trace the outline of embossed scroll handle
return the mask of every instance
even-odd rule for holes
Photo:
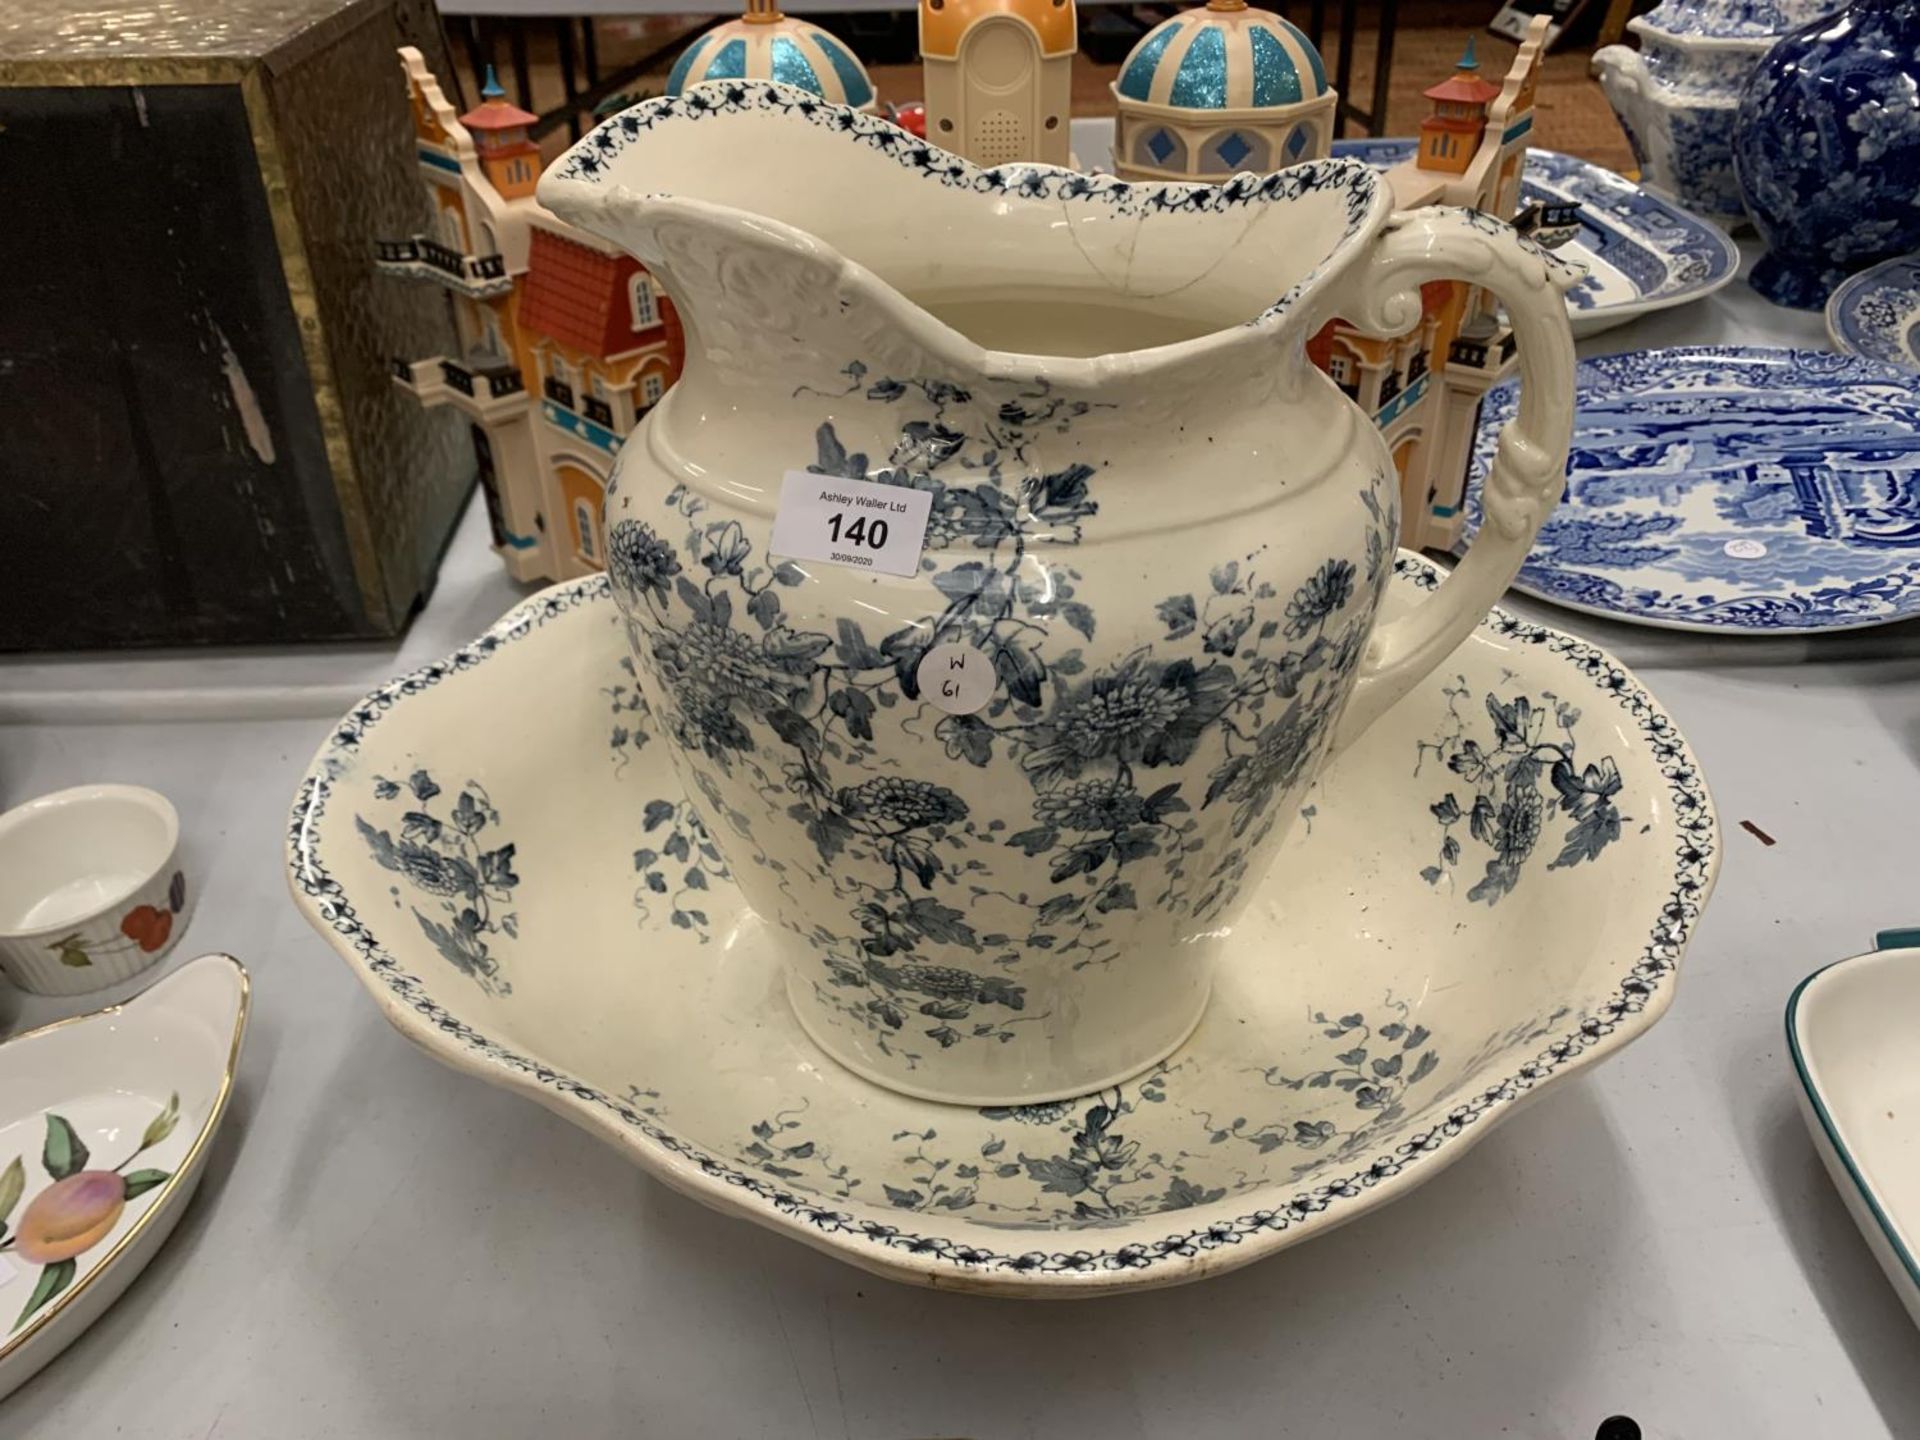
[[[1352,274],[1339,313],[1364,332],[1401,335],[1422,319],[1421,284],[1439,279],[1464,280],[1489,290],[1504,305],[1518,347],[1520,390],[1517,416],[1503,428],[1481,495],[1483,522],[1465,556],[1444,582],[1405,613],[1379,625],[1369,640],[1355,688],[1335,735],[1334,749],[1343,748],[1425,677],[1475,629],[1515,576],[1563,487],[1573,416],[1574,353],[1564,294],[1582,271],[1548,253],[1501,222],[1465,209],[1434,208],[1398,214],[1376,238],[1371,256]]]

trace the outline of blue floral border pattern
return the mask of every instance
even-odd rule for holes
[[[1639,1013],[1671,979],[1701,912],[1713,875],[1719,839],[1705,783],[1678,728],[1648,693],[1601,649],[1497,610],[1487,623],[1507,643],[1543,646],[1581,671],[1602,698],[1619,706],[1661,767],[1679,833],[1670,888],[1639,956],[1606,1000],[1509,1075],[1456,1106],[1437,1123],[1359,1169],[1294,1196],[1285,1204],[1196,1228],[1178,1228],[1155,1241],[1102,1249],[999,1251],[852,1215],[753,1176],[662,1128],[634,1104],[509,1049],[451,1014],[432,998],[428,986],[395,960],[328,870],[315,837],[336,783],[334,760],[353,755],[365,734],[403,700],[487,661],[496,651],[586,603],[611,598],[607,579],[597,575],[536,598],[464,649],[378,689],[350,713],[334,732],[327,757],[303,780],[290,815],[289,855],[294,881],[325,924],[350,945],[369,974],[430,1026],[492,1063],[573,1102],[598,1108],[634,1128],[652,1145],[721,1184],[737,1188],[764,1207],[851,1242],[926,1258],[968,1273],[1065,1276],[1138,1271],[1239,1244],[1248,1237],[1285,1231],[1357,1201],[1379,1184],[1426,1159],[1585,1055]],[[1394,571],[1425,589],[1437,588],[1440,572],[1424,560],[1402,555]]]
[[[684,95],[647,100],[601,123],[560,160],[557,173],[563,178],[600,184],[610,161],[643,133],[666,123],[746,111],[784,112],[851,136],[927,179],[985,194],[1010,193],[1026,199],[1099,200],[1124,214],[1140,211],[1214,212],[1330,188],[1346,191],[1349,234],[1364,222],[1381,190],[1374,176],[1345,164],[1320,160],[1262,176],[1244,174],[1226,183],[1141,184],[1044,165],[1014,164],[985,169],[916,137],[891,122],[828,102],[808,92],[762,80],[703,86]]]

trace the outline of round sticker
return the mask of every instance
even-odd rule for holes
[[[1749,538],[1741,538],[1727,541],[1723,548],[1725,554],[1732,558],[1745,559],[1754,559],[1764,557],[1768,552],[1764,542]]]
[[[997,681],[991,660],[985,652],[964,645],[949,643],[936,646],[927,652],[917,667],[916,675],[921,695],[946,713],[961,715],[974,713],[986,705],[995,693]]]

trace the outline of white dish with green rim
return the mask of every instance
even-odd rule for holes
[[[190,961],[127,1002],[32,1030],[0,1045],[0,1398],[5,1396],[54,1358],[116,1301],[168,1237],[201,1179],[211,1142],[231,1094],[248,1012],[248,980],[244,968],[229,956],[213,954]]]
[[[1791,995],[1786,1012],[1787,1037],[1800,1085],[1801,1109],[1817,1150],[1875,1256],[1916,1323],[1920,1324],[1920,1117],[1920,1045],[1916,1044],[1914,1016],[1920,1015],[1920,930],[1881,932],[1875,950],[1832,964],[1804,980]]]

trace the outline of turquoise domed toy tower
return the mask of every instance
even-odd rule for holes
[[[702,84],[748,79],[774,81],[805,89],[829,101],[878,114],[876,92],[862,64],[842,42],[807,21],[782,14],[773,0],[749,0],[744,14],[696,39],[680,56],[667,78],[666,93],[676,97]]]
[[[1134,48],[1112,89],[1118,106],[1113,167],[1125,180],[1223,180],[1243,171],[1262,173],[1328,155],[1337,100],[1317,49],[1302,31],[1274,13],[1249,7],[1244,0],[1213,0],[1161,23]]]

